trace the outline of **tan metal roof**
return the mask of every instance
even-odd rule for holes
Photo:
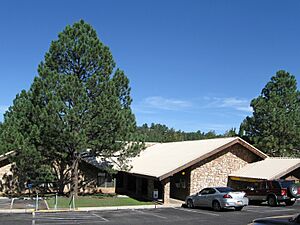
[[[161,180],[175,173],[179,169],[183,169],[188,167],[192,165],[198,161],[202,160],[234,144],[239,143],[246,147],[251,151],[258,155],[263,159],[267,157],[266,155],[251,145],[241,139],[237,137],[232,137],[230,138],[220,138],[203,140],[178,142],[164,143],[156,144],[147,148],[141,152],[139,156],[132,159],[131,164],[132,168],[129,173],[131,173],[149,176],[158,178]]]
[[[249,178],[264,179],[278,179],[287,174],[295,169],[300,167],[300,158],[271,158],[272,157],[265,159],[265,160],[254,163],[249,164],[237,171],[231,174],[230,175],[230,176],[237,177]]]

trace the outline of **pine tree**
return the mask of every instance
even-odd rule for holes
[[[247,117],[241,125],[240,132],[243,135],[257,147],[266,153],[271,156],[299,156],[299,151],[295,150],[299,147],[300,125],[300,94],[297,88],[297,83],[295,77],[287,72],[281,70],[276,73],[266,85],[263,89],[260,96],[252,100],[251,105],[253,109],[253,114],[251,117]]]
[[[12,167],[14,176],[13,179],[18,185],[14,191],[22,191],[25,187],[26,182],[30,180],[32,183],[44,182],[48,182],[54,179],[51,172],[51,168],[47,159],[40,153],[41,143],[40,134],[38,125],[38,116],[39,112],[37,107],[32,104],[30,93],[23,91],[15,98],[14,103],[4,115],[4,122],[1,127],[2,132],[0,134],[1,150],[4,152],[15,151],[15,156],[11,159],[18,167]]]
[[[123,71],[115,68],[115,63],[108,47],[99,40],[95,30],[82,20],[72,26],[68,26],[58,35],[58,39],[52,42],[49,50],[45,55],[45,60],[39,64],[37,76],[28,92],[29,100],[28,106],[35,112],[33,121],[29,109],[29,115],[19,115],[18,111],[12,109],[10,113],[28,120],[30,134],[28,140],[32,141],[36,136],[39,145],[34,145],[34,149],[57,168],[56,175],[60,181],[62,188],[66,179],[64,171],[69,167],[71,171],[71,190],[76,197],[78,190],[78,165],[82,157],[99,156],[105,161],[112,161],[121,168],[127,168],[127,159],[139,153],[141,145],[135,138],[136,121],[130,107],[131,103],[129,81]],[[20,128],[17,133],[22,133],[24,128]],[[25,145],[20,145],[23,153]],[[4,123],[9,120],[8,116]]]

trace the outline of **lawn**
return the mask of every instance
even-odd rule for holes
[[[76,208],[79,207],[94,207],[115,206],[123,206],[142,205],[149,205],[154,204],[153,202],[149,202],[139,201],[135,199],[128,197],[122,197],[107,195],[95,195],[91,196],[80,196],[76,199],[75,200],[75,204]],[[69,203],[70,205],[71,198],[63,197],[58,197],[57,204],[57,208],[70,208]],[[49,209],[53,209],[55,204],[55,199],[54,197],[46,199],[49,207]]]

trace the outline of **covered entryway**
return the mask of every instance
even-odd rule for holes
[[[300,158],[292,158],[270,157],[266,159],[258,162],[249,164],[239,170],[234,172],[229,175],[228,184],[229,186],[232,182],[237,181],[245,178],[248,179],[272,180],[279,179],[294,180],[298,182],[300,181]]]
[[[190,188],[189,190],[190,184],[190,170],[183,170],[173,175],[170,179],[170,197],[176,199],[185,200],[186,196],[188,196],[190,192]]]

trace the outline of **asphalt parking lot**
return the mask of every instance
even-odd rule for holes
[[[36,213],[34,214],[0,214],[0,225],[15,225],[24,224],[37,225],[41,224],[48,225],[59,225],[80,224],[84,225],[99,224],[119,224],[130,225],[151,224],[155,224],[159,225],[164,224],[177,224],[181,225],[194,224],[227,225],[240,225],[250,223],[253,219],[263,217],[285,215],[293,215],[300,212],[300,205],[289,207],[274,207],[274,208],[266,206],[247,206],[241,211],[228,211],[216,212],[206,209],[169,208],[148,209],[138,210],[125,210],[103,211],[75,212]]]

